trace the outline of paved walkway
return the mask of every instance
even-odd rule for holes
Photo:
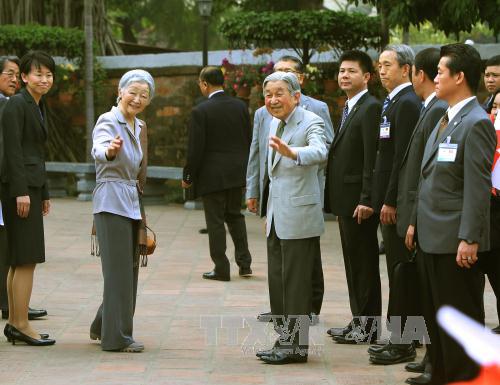
[[[57,339],[56,346],[37,348],[0,342],[0,385],[65,385],[76,384],[139,385],[263,384],[311,385],[336,384],[402,384],[407,377],[402,364],[386,367],[369,365],[365,346],[336,345],[326,336],[327,327],[344,325],[350,318],[346,285],[336,222],[327,222],[326,234],[322,239],[323,264],[325,273],[326,293],[319,325],[310,328],[315,350],[307,364],[272,366],[261,363],[254,355],[254,350],[268,346],[275,338],[269,325],[255,322],[255,314],[269,309],[267,290],[265,240],[262,220],[253,216],[247,217],[249,241],[254,261],[252,267],[255,276],[248,279],[240,278],[233,260],[231,283],[202,280],[201,273],[211,270],[207,236],[198,234],[198,229],[204,226],[204,217],[201,211],[186,211],[180,206],[147,206],[149,221],[159,236],[159,245],[147,268],[141,268],[134,337],[146,345],[145,353],[135,354],[102,352],[98,343],[89,340],[89,325],[101,300],[102,282],[99,259],[89,256],[90,244],[91,204],[68,199],[55,199],[52,205],[52,212],[46,221],[47,262],[37,268],[32,306],[48,308],[49,318],[35,322],[35,327]],[[496,326],[493,294],[487,286],[487,324]],[[387,276],[384,261],[381,257],[381,268],[385,308],[387,300]],[[231,246],[227,255],[234,254]],[[424,349],[419,349],[420,358]]]

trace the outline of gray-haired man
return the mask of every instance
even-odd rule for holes
[[[318,169],[328,159],[323,120],[313,113],[306,110],[299,106],[300,88],[297,77],[293,73],[275,72],[267,77],[264,82],[264,92],[266,108],[274,118],[270,126],[269,150],[267,160],[267,176],[264,183],[269,185],[269,194],[267,200],[263,197],[262,202],[266,203],[267,222],[266,226],[268,259],[268,278],[271,308],[280,337],[273,348],[256,354],[262,361],[272,364],[282,364],[307,361],[309,321],[309,315],[311,311],[311,285],[315,253],[319,248],[319,238],[324,230],[320,185],[318,181]]]

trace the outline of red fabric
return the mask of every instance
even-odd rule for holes
[[[500,385],[500,366],[496,365],[482,367],[479,376],[475,379],[470,381],[449,383],[449,385]]]

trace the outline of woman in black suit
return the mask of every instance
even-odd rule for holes
[[[31,345],[42,346],[55,344],[55,340],[34,330],[28,321],[28,307],[32,291],[34,271],[36,264],[45,262],[43,216],[49,213],[50,205],[45,167],[45,143],[47,139],[47,132],[45,107],[42,98],[52,87],[55,68],[55,63],[49,55],[39,51],[32,51],[23,56],[20,62],[21,77],[25,87],[16,95],[10,98],[5,107],[2,119],[4,146],[4,166],[2,174],[2,204],[8,241],[8,251],[7,262],[10,267],[7,282],[9,301],[9,319],[4,331],[6,336],[13,344],[17,341],[23,341]]]

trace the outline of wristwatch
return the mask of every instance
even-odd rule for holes
[[[463,239],[463,241],[464,241],[468,244],[470,245],[476,243],[475,241],[468,239]]]

